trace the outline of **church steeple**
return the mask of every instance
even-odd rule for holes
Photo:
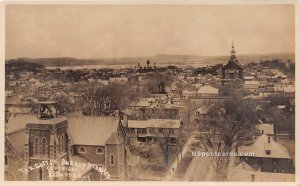
[[[234,43],[232,39],[232,44],[231,55],[235,54],[233,55],[235,55],[236,51],[235,53]]]
[[[230,60],[229,61],[233,62],[237,62],[236,57],[236,52],[234,47],[234,43],[232,39],[232,47],[230,56]]]

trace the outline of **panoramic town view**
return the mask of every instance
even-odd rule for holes
[[[61,6],[52,7],[31,5],[23,6],[9,5],[6,10],[6,31],[5,94],[5,181],[210,181],[281,182],[295,182],[295,65],[294,42],[294,30],[290,31],[293,24],[294,5],[256,5],[256,8],[245,6],[216,7],[198,5],[204,12],[226,14],[220,21],[213,19],[203,23],[195,18],[191,19],[191,25],[193,21],[212,30],[205,38],[194,31],[184,31],[195,27],[185,23],[185,15],[197,16],[195,6],[187,7],[146,7],[106,7],[107,13],[102,6],[83,7]],[[98,12],[100,17],[108,14],[111,25],[102,32],[112,31],[103,37],[107,39],[97,41],[109,55],[103,57],[87,55],[100,51],[98,46],[94,46],[90,35],[102,34],[94,29],[99,24],[105,25],[106,20],[96,19]],[[256,12],[260,15],[246,18],[249,24],[260,25],[258,30],[246,33],[248,38],[242,36],[247,32],[242,32],[244,24],[237,24],[237,20],[244,20],[242,10]],[[170,41],[160,46],[163,42],[152,42],[153,30],[164,31],[169,29],[156,39],[163,39],[169,36]],[[114,44],[105,43],[127,35],[115,36],[118,32],[127,33],[135,42],[126,43],[127,39]],[[137,16],[139,11],[145,11],[142,16],[124,24],[114,21],[130,15]],[[179,41],[176,35],[179,22],[187,27],[178,29],[191,35],[182,35]],[[92,41],[91,46],[78,40],[84,38],[83,32],[89,33],[85,37]],[[163,51],[160,53],[153,49],[151,54],[142,51],[155,46]],[[78,12],[89,17],[95,16],[95,20],[75,17]],[[187,50],[190,44],[183,41],[190,41],[191,48],[199,48],[199,53]],[[217,37],[216,32],[224,34],[224,40]],[[257,18],[270,20],[267,25]],[[197,42],[192,42],[194,37],[204,39]],[[237,30],[228,29],[236,23]],[[278,39],[279,35],[285,33],[284,39]],[[69,28],[75,29],[73,33],[66,32]],[[114,16],[108,12],[119,11]],[[162,49],[169,45],[170,51]],[[176,15],[179,9],[183,15]],[[266,41],[256,41],[266,37]],[[135,35],[144,32],[145,36]],[[163,14],[167,18],[159,19]],[[77,32],[74,25],[80,27]],[[211,52],[205,55],[201,51]],[[128,32],[135,32],[134,37]],[[268,47],[261,43],[268,42]],[[118,52],[120,46],[125,47]],[[276,18],[277,13],[281,19]],[[157,28],[151,28],[157,24]]]

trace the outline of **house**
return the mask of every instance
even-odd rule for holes
[[[257,171],[245,162],[241,161],[243,162],[240,162],[231,169],[228,171],[227,180],[228,181],[237,181],[242,182],[240,181],[251,182],[294,182],[295,180],[295,174],[281,173],[261,172]]]
[[[196,111],[196,119],[199,120],[204,120],[208,119],[208,108],[203,107],[199,107]]]
[[[125,126],[126,130],[127,133],[130,138],[130,143],[133,145],[139,146],[144,145],[157,145],[160,137],[164,137],[170,139],[172,143],[176,144],[177,142],[177,138],[180,132],[181,126],[182,128],[182,123],[180,119],[149,119],[147,120],[128,120],[127,122],[127,126]]]
[[[260,90],[260,85],[259,81],[245,81],[245,84],[243,85],[243,89],[248,92],[252,93],[256,93],[258,94]]]
[[[200,87],[197,92],[197,97],[217,97],[218,95],[219,89],[213,87],[208,85],[203,85],[205,86]]]
[[[128,82],[128,78],[126,77],[110,77],[108,81],[109,81],[109,84],[117,83],[122,84],[124,84]]]
[[[271,137],[274,137],[274,128],[273,124],[268,124],[262,123],[264,124],[259,124],[255,125],[255,127],[258,131],[259,129],[259,135],[257,136],[260,136],[264,134]]]
[[[183,90],[182,93],[183,98],[187,99],[192,97],[196,97],[197,93],[197,91],[191,90],[192,91],[188,90]]]
[[[239,160],[244,161],[254,169],[254,170],[263,172],[284,173],[289,173],[294,174],[295,170],[291,156],[290,156],[286,147],[277,142],[271,137],[265,134],[263,134],[256,138],[255,142],[244,146],[240,146],[238,149],[238,153],[243,153],[245,154],[251,152],[255,156],[241,156]]]

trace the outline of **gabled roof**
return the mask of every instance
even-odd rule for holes
[[[117,132],[119,125],[119,118],[115,117],[100,117],[80,116],[70,116],[68,122],[68,127],[73,140],[73,144],[86,145],[95,145],[104,146],[113,133]]]
[[[25,129],[27,123],[31,122],[36,119],[37,116],[33,114],[15,114],[11,116],[8,121],[6,132],[8,134],[12,133]]]
[[[133,109],[129,107],[121,111],[123,113],[129,116],[134,116],[138,114],[138,111]]]
[[[111,134],[111,135],[107,140],[105,144],[121,144],[123,141],[122,136],[121,138],[120,133],[118,136],[118,134],[114,132],[114,133]]]
[[[269,135],[274,135],[274,133],[273,124],[258,124],[254,126],[256,127],[256,129],[260,130],[261,134],[263,129],[264,133],[264,134]]]
[[[254,143],[250,144],[251,145],[243,146],[239,147],[239,152],[252,153],[254,153],[254,157],[273,158],[282,158],[289,159],[291,158],[286,147],[279,143],[275,141],[274,141],[272,137],[270,137],[270,143],[268,143],[268,137],[266,134],[262,134],[264,135],[259,136]],[[266,150],[271,150],[271,153],[268,155],[266,152]]]
[[[198,89],[197,94],[218,94],[218,89],[208,85],[204,85],[206,86],[203,86]]]
[[[244,68],[242,65],[237,62],[235,62],[229,61],[227,64],[222,67],[222,70],[230,69],[231,68],[236,69],[243,70]]]
[[[243,161],[242,162],[237,165],[237,166],[232,169],[232,171],[255,171],[250,165]]]
[[[6,138],[5,140],[12,145],[20,157],[23,157],[24,153],[24,147],[25,135],[25,131],[24,129],[7,135],[6,134]]]
[[[295,180],[295,174],[281,173],[263,172],[259,171],[251,170],[251,166],[249,169],[249,165],[244,162],[235,167],[231,170],[229,170],[228,175],[227,177],[228,181],[249,181],[247,182],[254,181],[251,179],[254,179],[255,182],[294,182]],[[244,163],[244,168],[240,168],[243,166]]]

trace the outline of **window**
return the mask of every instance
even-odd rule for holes
[[[251,181],[254,182],[255,182],[255,175],[253,173],[251,176]]]
[[[136,133],[135,132],[135,130],[136,129],[132,128],[130,129],[132,134]]]
[[[58,139],[58,151],[60,155],[61,152],[61,136],[59,134]]]
[[[174,134],[174,129],[169,129],[170,131],[169,132],[170,134]]]
[[[112,154],[110,157],[110,164],[113,165],[114,165],[114,156]]]
[[[57,148],[55,140],[54,143],[54,160],[56,158]]]
[[[85,148],[81,146],[81,148],[80,146],[78,152],[81,153],[86,153],[86,149]]]
[[[103,154],[104,153],[102,148],[100,147],[101,148],[97,148],[96,153],[97,154]]]
[[[66,136],[62,135],[63,136],[62,139],[62,144],[63,152],[67,151],[66,150],[67,142],[68,137],[67,139],[67,134]]]
[[[147,132],[147,131],[144,127],[142,130],[141,128],[141,133],[144,134],[148,133]]]
[[[39,155],[39,139],[37,138],[35,138],[34,143],[34,155],[35,157]]]
[[[274,161],[273,159],[273,164],[274,166],[278,165],[278,161],[275,159]]]
[[[41,167],[39,170],[39,180],[43,180],[43,175]]]
[[[46,156],[47,154],[47,143],[45,138],[43,138],[42,141],[42,156]]]
[[[59,150],[63,153],[65,151],[64,146],[64,137],[63,133],[61,137],[61,142],[60,147],[61,149]]]
[[[149,128],[149,133],[154,133],[154,128]]]
[[[8,165],[8,158],[6,154],[5,157],[5,165]]]

